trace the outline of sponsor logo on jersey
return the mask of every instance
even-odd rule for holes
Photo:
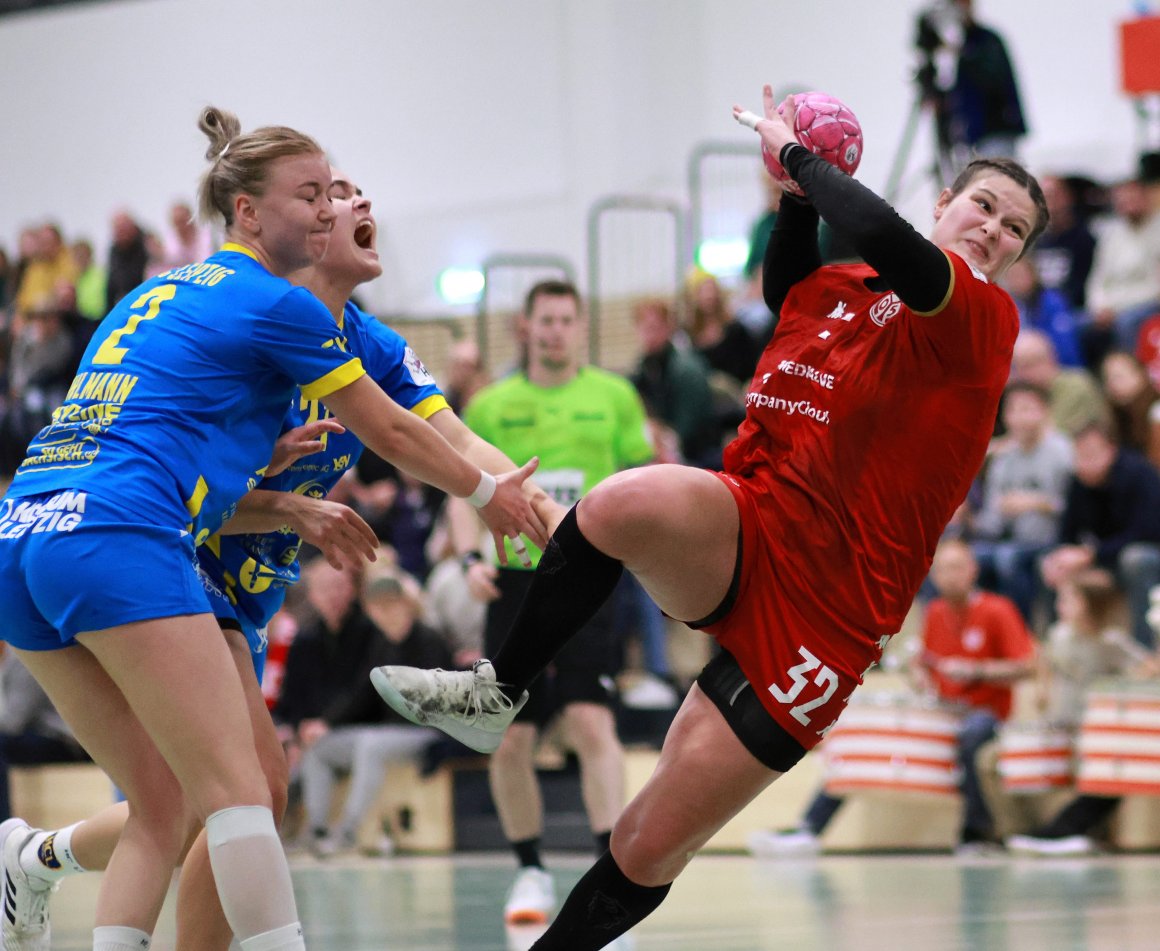
[[[821,371],[814,367],[787,359],[782,359],[777,366],[777,372],[794,377],[802,377],[826,389],[834,389],[835,375]],[[767,372],[763,377],[762,384],[766,383],[770,376]]]
[[[29,532],[35,534],[47,532],[71,532],[83,519],[87,494],[83,492],[65,491],[38,502],[11,498],[0,501],[0,540],[19,538]]]
[[[747,394],[746,402],[747,406],[759,409],[766,408],[785,413],[791,416],[800,414],[825,425],[829,425],[830,417],[830,411],[815,407],[810,400],[799,400],[795,401],[767,395],[762,393],[751,392]]]
[[[409,372],[414,383],[420,386],[437,384],[434,378],[411,347],[407,345],[404,356],[404,365]]]
[[[963,632],[962,639],[962,644],[965,649],[972,652],[977,652],[983,648],[986,639],[984,631],[978,627],[970,627]]]
[[[849,322],[853,320],[855,313],[846,311],[847,305],[845,301],[839,301],[832,311],[826,315],[827,319],[837,319]]]
[[[869,314],[873,322],[879,327],[883,327],[898,314],[901,308],[901,300],[892,292],[880,298],[871,306]]]

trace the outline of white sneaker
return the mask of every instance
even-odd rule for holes
[[[37,830],[31,828],[22,819],[12,818],[0,823],[0,864],[3,874],[2,914],[0,914],[0,929],[3,951],[50,951],[50,926],[48,902],[55,885],[29,876],[21,866],[19,858],[21,849]]]
[[[767,830],[760,830],[750,833],[747,839],[747,845],[750,852],[756,856],[764,858],[791,855],[815,855],[821,852],[820,838],[808,829],[796,829],[779,831]]]
[[[526,690],[515,704],[500,690],[491,661],[477,660],[470,671],[431,670],[401,666],[384,666],[373,669],[370,676],[375,689],[390,707],[413,723],[436,727],[479,753],[492,753],[499,746],[506,729],[529,697]]]
[[[511,887],[504,908],[504,919],[507,924],[547,924],[556,904],[554,883],[550,874],[542,868],[529,867],[522,870]]]
[[[1028,835],[1013,835],[1004,840],[1009,851],[1020,854],[1043,856],[1080,856],[1094,854],[1096,850],[1093,840],[1088,836],[1076,835],[1059,838],[1045,838]]]

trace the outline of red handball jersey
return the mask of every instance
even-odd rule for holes
[[[1035,645],[1016,606],[1005,597],[980,591],[972,594],[968,603],[960,608],[941,598],[934,599],[927,609],[922,638],[924,654],[923,662],[928,668],[939,698],[952,703],[963,703],[975,709],[989,709],[1002,721],[1009,717],[1013,701],[1013,686],[1009,684],[978,681],[964,682],[943,677],[934,667],[939,658],[963,658],[973,660],[1021,660],[1029,658],[1035,653]]]
[[[930,565],[937,540],[981,467],[1009,369],[1019,319],[1012,300],[955,254],[948,254],[954,274],[945,302],[929,315],[912,312],[891,292],[869,288],[877,274],[864,264],[820,268],[789,290],[774,337],[762,355],[748,393],[746,420],[725,452],[724,479],[738,500],[746,552],[737,608],[707,629],[733,654],[773,716],[809,749],[841,711],[853,688],[899,628]]]

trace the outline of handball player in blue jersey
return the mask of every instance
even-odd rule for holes
[[[379,544],[372,530],[350,509],[324,497],[355,464],[365,447],[359,438],[339,424],[322,403],[300,396],[292,398],[267,477],[239,502],[234,517],[197,549],[199,569],[213,610],[230,647],[247,696],[259,756],[268,779],[276,818],[284,810],[288,779],[285,758],[259,688],[266,647],[265,627],[282,605],[287,587],[298,580],[298,549],[303,540],[319,548],[336,567],[359,567]],[[423,364],[399,334],[357,308],[349,299],[357,285],[376,278],[383,272],[375,248],[377,229],[370,202],[343,172],[332,168],[331,195],[336,218],[324,261],[291,275],[291,281],[307,288],[324,303],[346,333],[349,353],[360,358],[368,374],[397,404],[428,420],[459,452],[489,471],[502,472],[517,468],[505,455],[469,430],[452,410]],[[104,869],[128,815],[122,803],[63,830],[30,836],[18,859],[31,867],[29,881],[45,910],[53,883],[72,873]],[[214,891],[203,836],[184,859],[177,901],[178,948],[182,951],[226,951],[232,935]],[[43,862],[37,846],[49,836],[54,843],[67,836],[73,861],[56,869]],[[550,508],[551,502],[529,482],[537,507]],[[3,921],[4,932],[26,941],[29,936]]]
[[[247,492],[261,482],[293,394],[321,400],[375,451],[417,477],[476,504],[496,536],[543,538],[543,528],[521,488],[534,464],[496,478],[462,456],[436,430],[388,398],[349,349],[348,337],[318,299],[284,278],[322,258],[334,223],[329,165],[315,141],[278,126],[242,135],[235,116],[210,108],[199,121],[210,142],[199,202],[204,216],[224,218],[229,242],[207,261],[164,272],[128,295],[95,334],[64,403],[36,438],[0,507],[0,600],[7,614],[3,635],[47,691],[86,749],[127,795],[130,814],[110,859],[97,904],[94,951],[146,949],[175,865],[199,822],[207,829],[209,862],[224,914],[243,951],[305,948],[284,853],[275,829],[270,789],[257,752],[247,697],[195,566],[195,546],[213,536]],[[34,929],[45,904],[15,899],[12,882],[26,874],[19,835],[3,839],[5,920]],[[58,865],[72,861],[67,840],[39,844]],[[49,947],[45,928],[24,947]]]

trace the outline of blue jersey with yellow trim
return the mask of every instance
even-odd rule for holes
[[[231,514],[238,499],[261,480],[289,402],[298,387],[311,399],[326,396],[364,375],[360,360],[347,352],[346,340],[327,309],[313,295],[268,272],[246,248],[230,243],[204,262],[173,269],[147,281],[123,299],[103,321],[89,345],[63,404],[53,412],[51,423],[33,439],[8,494],[21,497],[65,488],[82,489],[117,503],[128,521],[184,527],[199,541],[212,535]]]
[[[269,534],[215,535],[198,549],[200,567],[219,585],[244,619],[260,628],[265,626],[282,605],[286,586],[297,582],[299,575],[297,556],[302,539],[288,529]],[[449,406],[432,376],[400,335],[350,302],[345,305],[342,325],[350,355],[360,358],[367,372],[394,401],[425,419]],[[292,463],[286,470],[261,482],[258,488],[303,494],[323,499],[360,457],[365,446],[353,432],[324,434],[325,449]],[[285,431],[331,415],[321,401],[301,394],[293,402],[282,426]]]

